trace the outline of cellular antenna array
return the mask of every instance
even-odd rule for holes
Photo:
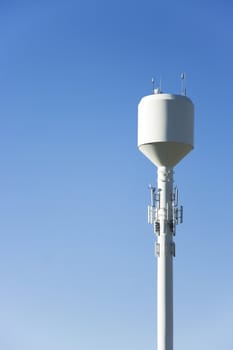
[[[182,95],[178,95],[158,92],[159,91],[153,88],[153,94],[143,97],[138,106],[138,148],[157,168],[157,191],[154,186],[150,186],[151,196],[151,202],[148,208],[148,222],[154,226],[154,232],[157,238],[155,245],[155,252],[158,258],[157,263],[157,350],[173,350],[173,258],[175,255],[175,243],[173,240],[176,230],[176,224],[183,222],[183,207],[178,207],[178,190],[173,185],[173,168],[194,148],[194,106],[192,102],[186,95],[186,89],[184,89]],[[181,76],[182,81],[186,76]]]

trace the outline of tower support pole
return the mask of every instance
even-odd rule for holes
[[[158,188],[159,194],[158,217],[160,228],[157,238],[156,251],[158,259],[157,266],[157,350],[173,350],[173,257],[175,254],[175,245],[173,241],[173,208],[172,204],[173,198],[173,168],[167,167],[158,167]]]

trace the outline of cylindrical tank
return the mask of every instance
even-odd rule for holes
[[[141,152],[157,166],[173,167],[188,153],[193,149],[194,119],[194,106],[191,100],[185,96],[169,94],[159,93],[157,94],[149,95],[142,98],[138,107],[138,146]]]

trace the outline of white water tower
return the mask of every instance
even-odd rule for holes
[[[173,169],[178,162],[182,160],[193,148],[194,144],[193,136],[194,132],[194,106],[191,100],[183,95],[165,94],[155,90],[154,94],[143,97],[138,106],[138,148],[151,162],[157,166],[157,190],[151,186],[151,204],[148,208],[148,222],[154,225],[154,232],[157,237],[155,251],[158,258],[157,271],[157,350],[173,350],[173,258],[175,255],[175,244],[173,240],[175,233],[176,225],[183,220],[183,207],[178,208],[178,196],[177,189],[173,187]]]

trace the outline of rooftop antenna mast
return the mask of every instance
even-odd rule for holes
[[[157,263],[157,350],[173,350],[173,258],[175,255],[175,243],[173,240],[176,230],[176,224],[183,222],[183,207],[178,207],[178,192],[177,187],[173,188],[173,169],[194,147],[193,135],[194,121],[194,106],[191,100],[186,97],[186,91],[184,85],[182,85],[182,95],[178,95],[163,93],[156,93],[153,86],[154,93],[141,99],[138,108],[138,148],[157,168],[157,191],[154,186],[150,186],[151,196],[151,202],[148,208],[148,222],[154,226],[154,233],[156,237],[155,248],[155,252],[158,258]],[[183,82],[185,77],[184,72],[181,78]]]
[[[157,87],[155,87],[155,80],[152,76],[152,81],[151,79],[152,85],[152,94],[159,94],[161,91],[161,89],[162,81],[160,76],[160,85],[157,89]]]
[[[186,75],[185,73],[181,73],[181,94],[184,96],[186,96]]]
[[[155,80],[152,76],[152,81],[151,79],[152,85],[152,93],[154,93],[155,89]]]

